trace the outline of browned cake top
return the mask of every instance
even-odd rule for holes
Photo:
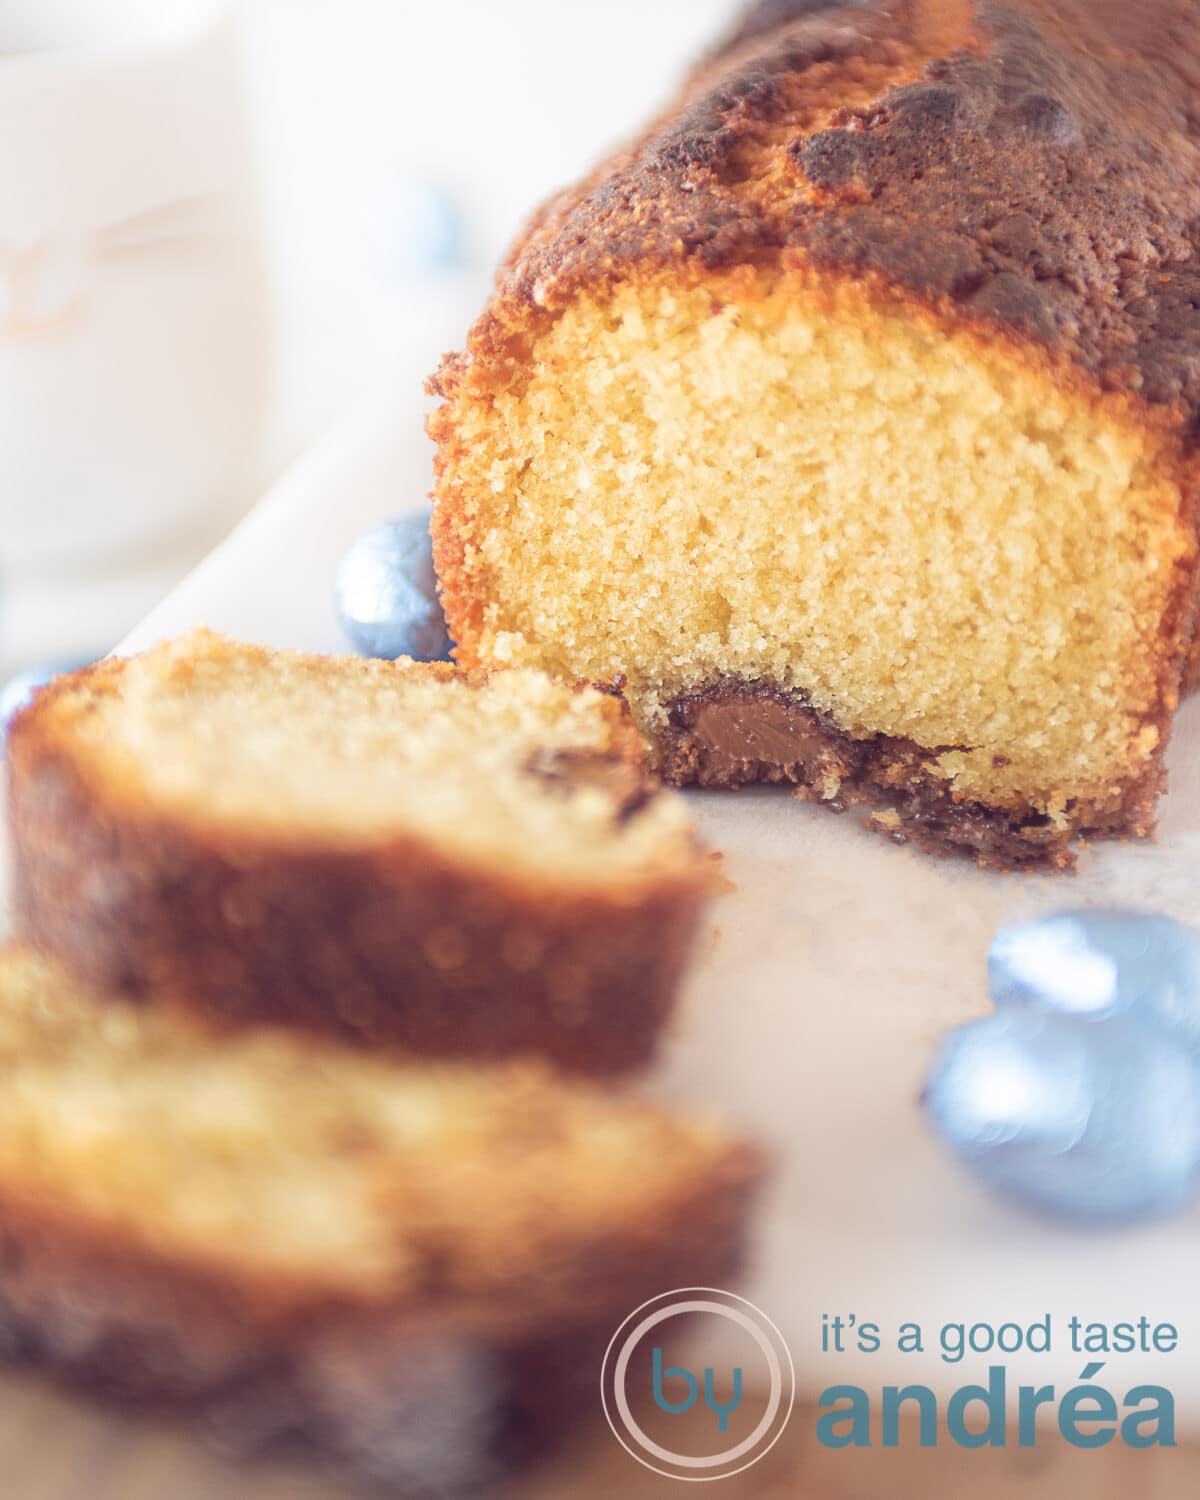
[[[949,312],[1009,330],[1071,360],[1109,389],[1128,389],[1155,403],[1185,403],[1179,415],[1190,422],[1200,401],[1200,268],[1194,256],[1200,212],[1200,123],[1193,99],[1200,81],[1200,6],[1187,0],[887,0],[821,5],[809,0],[761,0],[725,45],[694,73],[677,105],[638,144],[544,209],[511,262],[493,316],[476,333],[486,344],[524,319],[532,333],[579,289],[666,265],[690,267],[694,274],[750,267],[809,266],[880,278]]]

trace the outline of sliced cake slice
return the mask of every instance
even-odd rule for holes
[[[604,1344],[624,1317],[650,1295],[681,1284],[725,1284],[739,1261],[749,1200],[763,1169],[759,1153],[708,1124],[671,1118],[644,1104],[576,1082],[558,1081],[541,1063],[441,1064],[386,1057],[285,1028],[210,1028],[166,1000],[144,1007],[88,991],[61,966],[23,949],[0,951],[0,1319],[14,1347],[125,1397],[199,1406],[255,1445],[298,1432],[377,1479],[442,1495],[487,1478],[517,1443],[552,1433],[575,1396],[593,1404]]]
[[[677,794],[662,791],[645,772],[643,743],[618,699],[527,671],[467,674],[448,666],[281,653],[199,632],[135,658],[105,662],[50,685],[15,724],[8,745],[18,933],[103,986],[138,993],[159,987],[225,1017],[303,1022],[428,1053],[488,1055],[537,1050],[572,1068],[606,1073],[647,1061],[671,1009],[713,874]]]

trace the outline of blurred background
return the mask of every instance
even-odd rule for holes
[[[341,414],[385,387],[394,397],[397,422],[419,428],[427,403],[420,386],[444,350],[457,346],[485,297],[495,263],[535,205],[642,123],[738,8],[731,0],[609,0],[604,6],[522,0],[0,0],[0,674],[93,658],[109,649]],[[396,496],[398,510],[421,496]]]

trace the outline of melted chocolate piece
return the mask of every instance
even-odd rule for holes
[[[638,766],[599,751],[580,749],[538,753],[527,767],[530,773],[557,786],[568,795],[585,788],[598,790],[614,800],[616,821],[623,824],[645,807],[655,794],[655,782]]]
[[[798,785],[835,784],[850,771],[845,757],[832,746],[817,714],[810,708],[775,696],[728,695],[699,703],[691,719],[691,732],[702,759],[702,773],[697,778],[702,785],[723,785],[749,781],[787,781]]]
[[[996,808],[956,796],[949,782],[931,771],[933,759],[957,746],[923,747],[910,740],[879,735],[856,739],[844,732],[800,693],[784,691],[767,682],[736,679],[679,697],[671,709],[668,729],[662,738],[662,774],[671,784],[730,789],[749,784],[787,784],[797,796],[840,812],[852,806],[887,810],[885,816],[868,820],[871,827],[898,843],[913,843],[937,853],[967,853],[986,868],[1075,868],[1071,828],[1058,827],[1037,810]],[[1068,818],[1077,812],[1093,838],[1151,829],[1155,788],[1138,788],[1137,799],[1116,809],[1067,808]]]

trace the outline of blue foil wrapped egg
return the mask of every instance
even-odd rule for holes
[[[988,963],[991,995],[997,1006],[1029,1005],[1098,1020],[1135,1012],[1160,1023],[1200,1053],[1200,933],[1166,916],[1119,909],[1090,909],[1054,914],[1000,928],[991,945]]]
[[[1163,1028],[1136,1015],[1114,1016],[1103,1022],[1032,1008],[1006,1010],[953,1031],[944,1041],[925,1095],[925,1107],[942,1138],[982,1182],[1031,1209],[1083,1223],[1132,1221],[1161,1215],[1179,1206],[1194,1192],[1200,1170],[1200,1074],[1191,1055]]]
[[[436,587],[427,512],[396,517],[371,528],[351,545],[338,566],[335,584],[335,603],[340,623],[358,651],[367,656],[391,659],[406,655],[422,661],[448,660],[451,648]]]
[[[377,281],[384,287],[397,287],[461,271],[468,261],[468,236],[465,212],[457,196],[447,185],[403,172],[389,172],[377,183],[368,203],[364,223],[366,260]]]

